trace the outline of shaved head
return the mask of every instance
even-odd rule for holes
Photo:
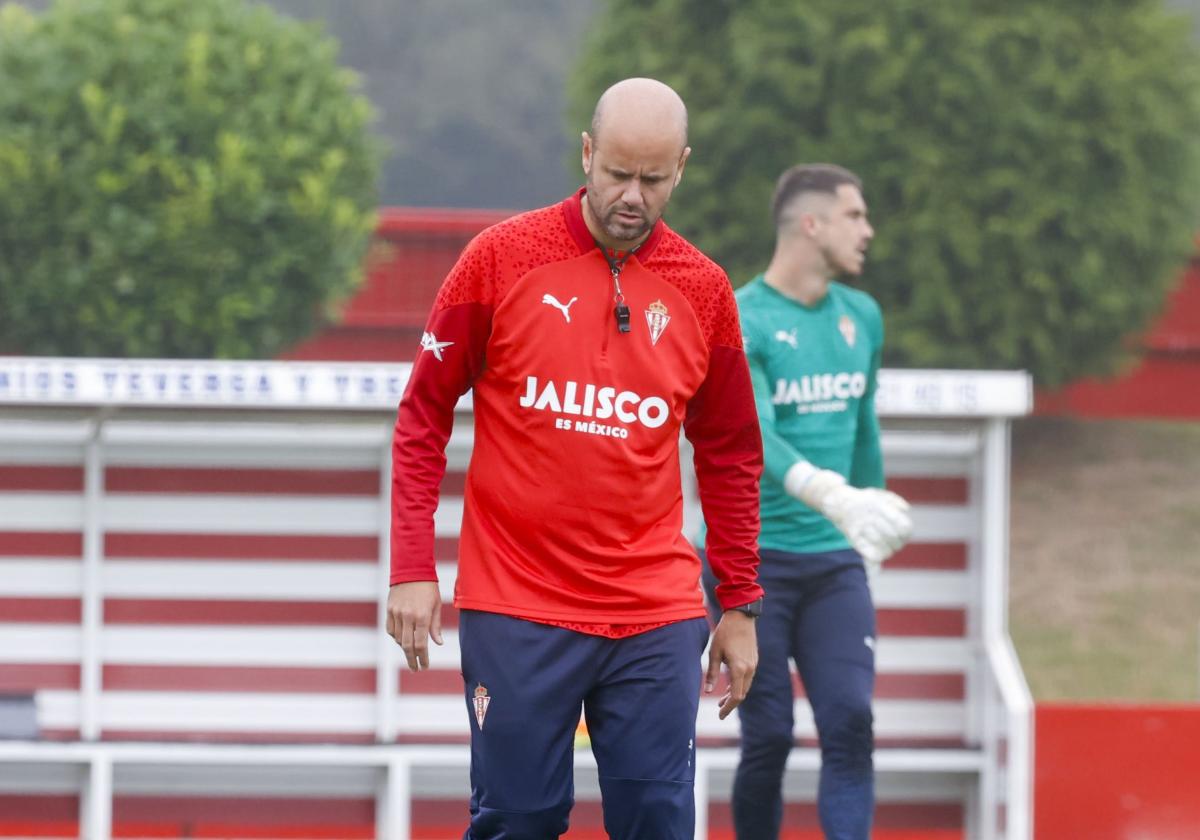
[[[593,143],[598,143],[604,124],[619,125],[625,130],[654,133],[660,136],[666,133],[673,135],[680,151],[687,146],[688,117],[686,107],[681,97],[668,85],[651,78],[629,78],[612,85],[599,98],[591,120],[590,133]]]
[[[582,167],[587,179],[585,196],[582,203],[585,221],[594,238],[606,247],[625,250],[643,242],[660,218],[674,189],[678,185],[691,150],[687,145],[687,114],[685,105],[677,93],[662,82],[646,78],[631,78],[617,83],[604,92],[596,106],[589,131],[582,132]]]

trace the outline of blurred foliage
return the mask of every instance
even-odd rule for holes
[[[322,19],[342,44],[343,61],[363,72],[366,90],[378,113],[378,130],[388,138],[390,155],[384,163],[381,193],[385,203],[424,206],[523,208],[541,206],[561,199],[580,184],[579,168],[565,171],[558,165],[567,147],[578,148],[578,133],[563,134],[564,76],[575,54],[595,0],[523,0],[519,3],[490,3],[471,0],[267,0],[276,10],[289,15]]]
[[[0,352],[93,356],[234,357],[269,356],[311,331],[356,284],[374,218],[380,151],[367,130],[372,113],[353,73],[337,65],[337,44],[316,27],[283,19],[267,8],[234,0],[59,0],[40,15],[10,4],[0,9]]]
[[[607,0],[571,81],[572,125],[585,125],[598,93],[617,78],[647,74],[675,86],[690,108],[693,157],[668,214],[673,224],[727,267],[738,284],[766,266],[774,244],[767,206],[777,175],[795,162],[833,161],[859,172],[878,232],[861,284],[879,298],[888,319],[887,364],[925,367],[1025,368],[1044,386],[1117,370],[1130,349],[1128,337],[1147,326],[1188,254],[1200,217],[1200,65],[1186,18],[1165,11],[1160,0],[1067,0],[1054,4],[1029,0],[805,0]]]

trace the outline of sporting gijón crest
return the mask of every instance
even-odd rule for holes
[[[857,329],[854,321],[847,315],[843,314],[839,320],[838,327],[847,345],[852,348],[855,346]]]
[[[645,313],[649,330],[652,345],[656,345],[671,319],[667,308],[660,299],[648,305]]]
[[[485,686],[479,683],[474,691],[472,702],[475,716],[479,729],[482,730],[484,722],[491,698]]]

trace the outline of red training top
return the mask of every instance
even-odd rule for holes
[[[756,581],[761,438],[732,289],[723,271],[660,220],[620,271],[620,285],[631,314],[631,332],[618,333],[611,268],[582,219],[582,190],[559,204],[519,215],[482,231],[466,248],[440,289],[399,410],[393,445],[391,583],[436,580],[433,519],[456,402],[469,389],[474,388],[474,442],[466,480],[455,605],[617,636],[626,633],[602,625],[654,625],[704,615],[697,555],[681,533],[683,509],[678,450],[680,426],[692,444],[702,509],[708,526],[707,549],[724,609],[748,603],[762,594]]]

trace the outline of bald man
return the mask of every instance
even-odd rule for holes
[[[746,697],[757,662],[755,626],[763,594],[757,582],[758,482],[762,467],[761,440],[731,285],[722,270],[660,219],[688,160],[686,108],[674,90],[652,79],[628,79],[604,92],[581,142],[585,187],[558,204],[516,216],[484,231],[468,245],[437,295],[398,413],[393,448],[391,574],[387,625],[414,672],[429,667],[429,639],[441,645],[441,606],[434,557],[434,516],[455,404],[473,389],[474,444],[465,487],[454,603],[459,610],[459,642],[472,749],[469,838],[555,838],[566,832],[573,799],[573,737],[583,708],[599,772],[606,830],[615,840],[693,838],[695,724],[702,684],[711,693],[724,665],[732,688],[718,703],[723,719]],[[723,613],[713,634],[706,671],[700,657],[709,638],[697,555],[684,537],[678,442],[681,429],[692,443],[701,502],[709,526],[707,549]]]

